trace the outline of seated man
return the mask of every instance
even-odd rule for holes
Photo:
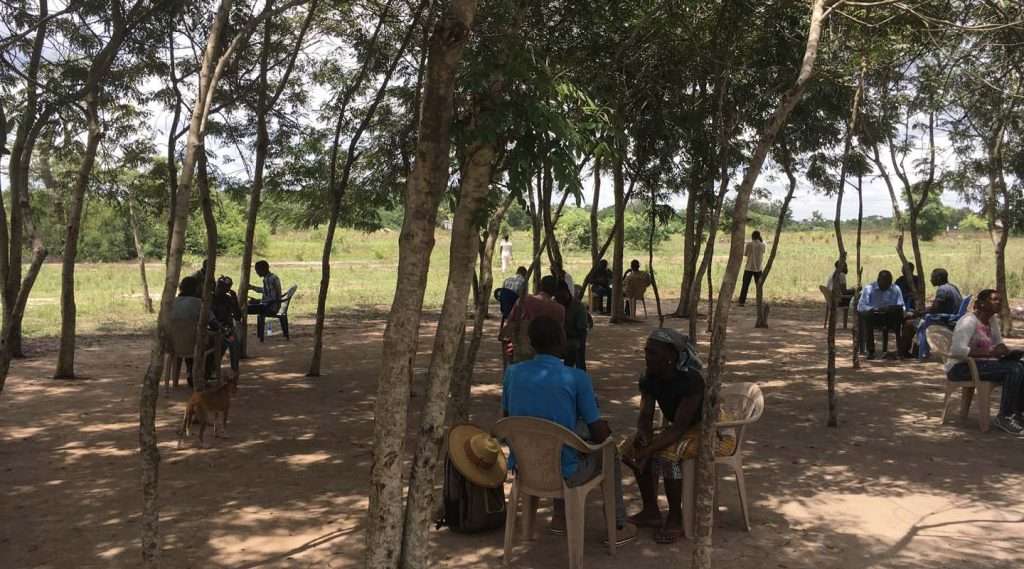
[[[923,291],[924,285],[922,277],[914,274],[915,266],[912,262],[907,262],[904,266],[900,277],[896,279],[895,284],[900,288],[905,304],[906,310],[918,310],[915,305],[914,294],[910,286],[912,281],[917,291]]]
[[[517,301],[499,334],[499,338],[503,344],[503,352],[507,363],[511,361],[516,363],[533,359],[534,353],[528,335],[529,325],[531,321],[539,317],[548,317],[560,323],[565,321],[565,309],[554,299],[558,289],[559,281],[556,277],[549,275],[541,278],[541,289],[536,295],[525,295]],[[562,333],[564,338],[564,332],[560,324],[559,329]]]
[[[528,271],[526,267],[521,266],[516,269],[516,273],[503,281],[502,288],[510,290],[518,296],[522,296],[525,291],[527,281]]]
[[[643,298],[647,288],[651,285],[652,281],[651,275],[647,272],[641,270],[639,261],[635,259],[631,261],[630,268],[624,275],[623,280],[623,285],[624,297],[626,301],[626,312],[630,317],[634,317],[636,309],[635,301]]]
[[[827,278],[824,283],[825,288],[830,292],[832,291],[834,276],[838,278],[839,291],[841,296],[839,301],[838,306],[845,306],[849,304],[856,291],[847,287],[846,275],[848,274],[848,267],[846,261],[835,261],[835,269]]]
[[[956,324],[945,369],[950,381],[971,381],[971,374],[966,358],[974,358],[980,379],[1003,385],[998,415],[993,422],[1000,429],[1015,435],[1024,434],[1023,414],[1024,410],[1024,364],[1017,353],[1015,358],[1010,353],[1001,336],[999,316],[1002,300],[998,292],[991,289],[985,289],[978,293],[973,313],[965,314]]]
[[[688,444],[699,445],[699,426],[701,421],[705,384],[699,369],[703,366],[691,353],[689,339],[673,329],[659,328],[650,334],[645,347],[645,371],[640,380],[641,408],[637,423],[637,434],[623,452],[625,461],[633,468],[643,501],[643,510],[629,519],[637,525],[658,528],[654,538],[657,543],[669,544],[675,542],[683,533],[682,494],[683,471],[682,465]],[[663,478],[669,508],[668,517],[663,522],[658,504],[658,478]],[[667,426],[656,431],[654,423],[655,404],[660,407]]]
[[[270,272],[269,264],[265,259],[256,263],[254,268],[258,276],[262,278],[262,286],[249,285],[249,290],[261,293],[262,299],[249,298],[247,313],[251,315],[257,315],[272,316],[277,314],[280,309],[283,294],[280,279],[274,274]]]
[[[963,299],[961,292],[955,285],[949,282],[947,269],[937,268],[932,271],[930,279],[931,284],[936,287],[935,295],[930,305],[920,312],[910,314],[905,318],[901,350],[905,357],[912,357],[911,351],[915,331],[920,327],[924,316],[931,315],[954,315],[958,313]],[[953,324],[945,324],[951,327]]]
[[[607,260],[602,259],[594,270],[591,280],[592,289],[596,302],[596,306],[595,310],[601,313],[610,314],[611,310],[612,288],[612,273],[609,268]]]
[[[241,311],[236,293],[232,290],[233,282],[229,276],[220,276],[217,281],[212,301],[211,309],[220,327],[224,341],[224,347],[229,351],[230,367],[236,378],[239,370],[240,346],[240,340],[236,333],[236,323],[241,320]]]
[[[564,366],[559,357],[564,351],[565,337],[560,321],[540,315],[529,323],[529,338],[536,355],[532,360],[514,365],[506,369],[503,382],[502,404],[503,416],[522,416],[535,417],[555,422],[570,430],[576,430],[578,421],[586,425],[586,438],[596,443],[604,442],[611,434],[608,424],[601,418],[590,377],[586,372]],[[561,461],[562,474],[568,487],[580,486],[601,473],[602,463],[600,453],[581,455],[573,449],[563,446]],[[626,522],[621,486],[621,473],[617,459],[615,470],[616,518],[618,543],[624,543],[636,538],[636,527]],[[562,533],[565,527],[564,504],[556,499],[551,530]]]
[[[197,327],[202,309],[201,284],[193,275],[182,279],[179,285],[179,295],[172,305],[168,319],[169,327],[164,330],[174,354],[185,359],[187,371],[187,383],[193,387],[193,356],[195,348]],[[208,313],[207,349],[216,346],[220,340],[217,320],[212,312]],[[205,361],[205,376],[209,379],[216,371],[217,361],[211,353]]]
[[[877,281],[864,287],[857,305],[857,310],[860,321],[860,347],[863,352],[866,348],[868,359],[875,359],[874,329],[879,327],[895,331],[898,347],[901,341],[904,312],[904,302],[900,289],[893,286],[893,280],[891,272],[884,270],[879,273]]]
[[[554,262],[551,266],[551,275],[562,281],[564,281],[570,291],[574,290],[574,282],[571,276],[560,263]]]

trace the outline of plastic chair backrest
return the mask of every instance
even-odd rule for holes
[[[970,305],[972,298],[971,294],[963,297],[961,304],[956,315],[959,318],[965,315]]]
[[[949,356],[949,352],[953,336],[953,332],[942,326],[930,326],[926,331],[927,340],[931,351],[937,354],[945,361]]]
[[[189,311],[176,311],[172,309],[169,319],[168,325],[164,331],[167,342],[165,347],[176,356],[192,358],[195,347],[198,318]],[[181,302],[193,301],[191,298],[182,300],[180,296],[174,302]],[[199,302],[198,298],[193,300]]]
[[[297,289],[297,285],[292,285],[281,299],[281,307],[278,312],[278,316],[287,316],[290,302],[295,293]]]
[[[561,451],[564,445],[585,453],[589,450],[588,445],[575,433],[556,423],[542,419],[531,417],[507,417],[498,421],[492,430],[494,436],[507,442],[515,457],[517,481],[528,491],[537,491],[547,493],[557,493],[563,489],[563,480],[561,466]]]
[[[719,393],[719,415],[730,420],[720,420],[717,425],[720,428],[738,427],[737,436],[737,450],[742,442],[746,426],[756,422],[761,418],[765,406],[763,393],[757,383],[747,382],[722,384]]]

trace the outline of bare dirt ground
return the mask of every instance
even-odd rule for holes
[[[754,330],[752,307],[733,310],[727,381],[758,381],[768,404],[745,449],[753,531],[743,531],[732,478],[723,476],[714,536],[716,566],[735,568],[950,568],[1020,568],[1024,555],[1024,441],[999,432],[979,433],[975,417],[941,426],[941,372],[937,363],[871,361],[860,371],[849,370],[849,343],[843,335],[840,366],[840,428],[825,429],[824,355],[819,306],[775,306],[771,330]],[[164,568],[357,567],[361,558],[375,388],[384,318],[372,312],[335,320],[326,337],[325,377],[305,378],[311,329],[296,322],[290,344],[278,336],[252,346],[253,358],[244,362],[240,393],[232,409],[229,439],[214,440],[208,449],[175,448],[175,434],[187,395],[185,386],[159,401],[160,473]],[[146,336],[81,338],[78,370],[89,378],[72,382],[50,380],[55,351],[52,342],[32,342],[29,359],[18,362],[0,399],[0,568],[62,568],[137,567],[141,496],[137,439],[139,384],[150,348]],[[614,430],[624,434],[634,422],[639,399],[635,382],[643,364],[642,344],[656,317],[643,323],[611,327],[600,316],[590,342],[591,371],[604,413],[611,415]],[[586,567],[687,567],[692,545],[684,539],[671,546],[655,544],[648,529],[611,559],[600,543],[600,501],[594,496],[587,518]],[[500,566],[502,532],[471,536],[436,531],[435,566],[478,568]],[[487,428],[499,417],[500,367],[496,342],[485,342],[474,389],[474,421]],[[513,566],[555,568],[567,565],[564,538],[542,533],[536,543],[518,545]],[[634,512],[640,503],[634,483],[626,478],[627,507]],[[429,348],[430,321],[420,345]]]

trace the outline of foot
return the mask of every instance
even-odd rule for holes
[[[1008,433],[1019,436],[1024,434],[1024,427],[1011,416],[998,416],[993,419],[992,423],[998,428]]]
[[[657,528],[663,526],[663,520],[660,511],[648,511],[644,510],[627,518],[629,522],[639,527],[652,527]]]
[[[616,546],[620,546],[635,540],[638,534],[638,529],[636,525],[627,522],[621,526],[617,527],[616,534]],[[608,541],[606,536],[601,543],[607,545]]]
[[[664,524],[655,534],[654,538],[656,543],[663,544],[671,544],[677,541],[679,538],[684,536],[684,531],[682,525],[681,514],[670,514]]]

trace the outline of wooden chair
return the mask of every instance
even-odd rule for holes
[[[761,418],[764,410],[764,399],[762,391],[756,383],[743,382],[722,385],[719,394],[719,412],[721,418],[716,425],[720,433],[725,429],[735,429],[735,445],[730,449],[728,445],[715,450],[715,466],[722,465],[731,469],[735,475],[740,505],[743,516],[745,529],[750,532],[749,508],[743,472],[743,461],[742,448],[747,426],[756,422]],[[696,492],[695,485],[697,460],[695,458],[683,461],[684,533],[688,538],[692,538],[695,519],[695,506]]]
[[[974,358],[967,357],[966,361],[971,375],[971,381],[965,381],[957,382],[949,380],[947,375],[943,372],[945,393],[943,406],[942,423],[945,424],[949,415],[952,401],[951,394],[958,389],[962,390],[960,415],[962,420],[967,420],[973,396],[977,392],[977,400],[979,427],[982,432],[987,432],[990,428],[991,393],[997,384],[981,380],[978,371]],[[952,331],[940,326],[932,326],[927,329],[926,334],[931,352],[939,356],[941,361],[944,365],[950,358],[949,353],[953,335]]]
[[[831,292],[825,285],[820,285],[819,290],[823,295],[825,302],[825,317],[823,327],[827,329],[828,325],[829,304],[831,300]],[[843,329],[847,329],[848,325],[849,308],[849,304],[843,304],[841,301],[836,307],[837,314],[841,310],[843,313]]]
[[[516,465],[506,518],[504,545],[504,563],[509,564],[514,543],[520,498],[524,503],[523,536],[532,540],[536,525],[536,512],[539,498],[558,498],[564,500],[570,569],[582,568],[585,519],[585,501],[588,493],[599,486],[602,490],[609,554],[614,555],[616,538],[614,471],[616,457],[612,437],[599,445],[588,444],[573,432],[554,422],[531,417],[509,417],[497,421],[492,432],[494,436],[507,442],[515,457]],[[568,487],[561,472],[561,452],[564,445],[584,454],[601,453],[602,472],[593,479],[577,487]]]
[[[290,303],[297,289],[297,285],[293,285],[288,290],[281,298],[281,305],[277,314],[271,315],[266,315],[260,314],[257,318],[257,335],[260,342],[264,342],[265,332],[265,322],[267,318],[274,318],[279,321],[283,335],[286,340],[290,340],[288,324],[288,311]]]

